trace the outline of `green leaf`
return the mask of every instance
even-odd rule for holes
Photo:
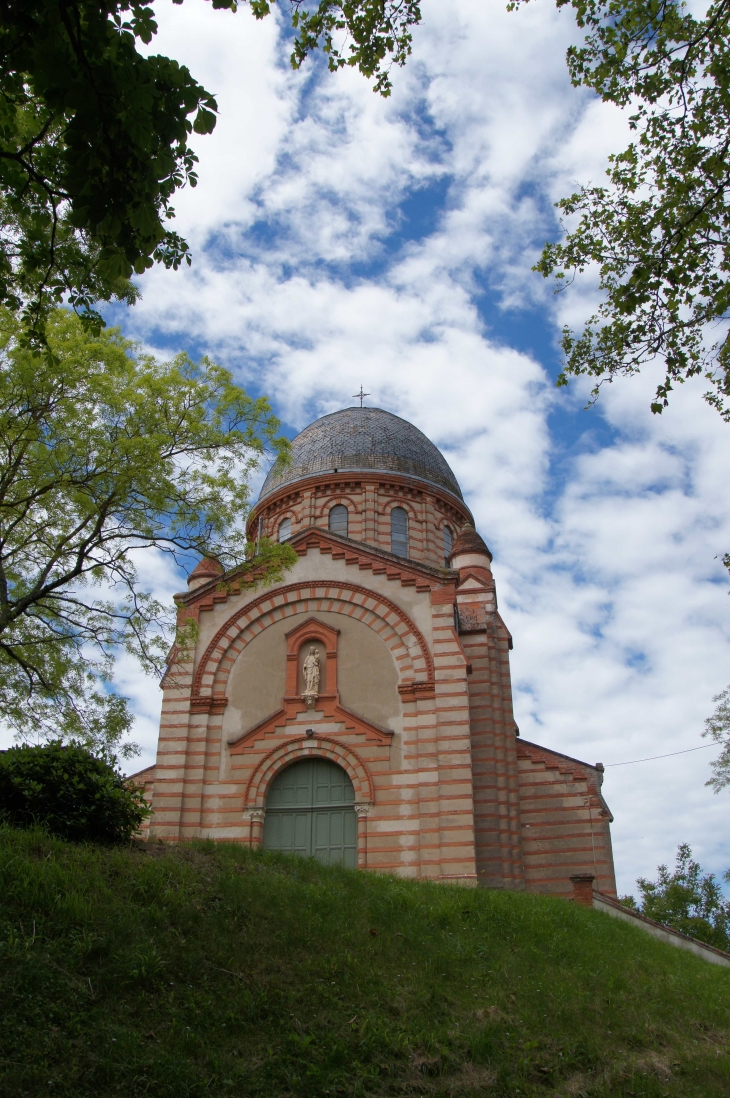
[[[535,270],[556,280],[556,292],[568,292],[576,276],[591,268],[598,271],[601,301],[595,316],[588,319],[582,331],[563,336],[564,363],[558,384],[564,385],[569,376],[587,375],[602,381],[632,374],[658,361],[666,370],[650,411],[660,414],[674,385],[702,373],[711,386],[704,397],[730,422],[730,374],[724,357],[730,296],[730,177],[726,169],[730,142],[730,6],[720,0],[698,18],[683,5],[655,0],[558,0],[558,7],[570,5],[585,35],[583,43],[569,48],[568,63],[573,83],[590,87],[606,101],[631,107],[635,139],[625,150],[609,157],[606,187],[587,186],[558,202],[558,209],[578,222],[559,242],[546,244]]]
[[[215,127],[217,119],[214,113],[208,110],[201,108],[197,114],[193,124],[193,128],[196,133],[203,134],[211,133]]]

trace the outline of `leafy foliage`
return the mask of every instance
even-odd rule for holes
[[[675,0],[557,0],[558,6],[572,5],[579,26],[586,31],[585,43],[567,51],[572,83],[592,88],[605,101],[629,108],[636,137],[625,151],[611,156],[607,186],[585,186],[557,204],[565,216],[579,221],[562,242],[547,244],[536,269],[546,277],[554,274],[559,291],[589,268],[598,268],[604,299],[579,335],[565,327],[562,342],[566,362],[557,384],[567,384],[569,376],[586,375],[598,381],[591,395],[596,399],[602,382],[634,373],[647,364],[661,363],[665,374],[650,408],[659,414],[667,404],[673,386],[701,373],[711,385],[705,398],[730,422],[730,347],[726,323],[730,301],[730,0],[715,0],[700,19]]]
[[[169,199],[185,183],[195,184],[195,156],[188,144],[191,132],[211,132],[215,119],[216,102],[176,61],[160,56],[143,57],[135,48],[137,38],[148,45],[156,29],[151,8],[146,3],[88,0],[5,0],[0,6],[0,214],[0,302],[14,309],[26,306],[25,320],[34,336],[42,336],[45,311],[66,296],[74,307],[90,310],[94,300],[133,295],[123,281],[159,261],[176,268],[187,255],[187,245],[163,223],[175,214]]]
[[[322,866],[314,860],[253,852],[234,843],[169,846],[151,843],[109,849],[66,844],[45,835],[0,829],[0,1092],[26,1097],[111,1098],[123,1094],[254,1098],[424,1095],[433,1098],[548,1098],[579,1093],[594,1098],[661,1098],[725,1098],[729,1087],[730,973],[603,915],[549,896],[494,890],[471,890]]]
[[[23,745],[0,752],[0,819],[16,827],[30,827],[41,824],[51,833],[72,841],[115,843],[129,841],[150,812],[141,789],[124,779],[109,761],[96,757],[83,746],[56,741],[42,746]]]
[[[209,134],[216,124],[217,102],[176,60],[157,54],[144,55],[137,50],[137,41],[149,46],[158,27],[148,0],[0,0],[0,305],[22,311],[29,342],[43,345],[46,314],[65,300],[98,329],[102,323],[93,303],[114,298],[133,301],[137,292],[127,280],[158,262],[174,270],[191,259],[187,244],[171,227],[173,194],[186,185],[195,186],[197,157],[190,145],[191,134]],[[367,77],[376,76],[376,89],[386,96],[390,89],[386,58],[401,65],[410,51],[410,26],[421,18],[414,0],[321,0],[312,10],[298,0],[289,4],[296,33],[291,62],[298,68],[310,52],[320,47],[328,54],[330,69],[355,64]],[[252,0],[251,9],[258,19],[270,13],[269,0]],[[236,0],[211,0],[214,8],[237,10]]]
[[[699,864],[692,859],[692,852],[689,844],[680,844],[677,851],[674,873],[670,873],[666,865],[657,866],[658,879],[655,883],[639,877],[637,884],[641,897],[639,905],[632,897],[624,897],[622,902],[655,921],[723,950],[730,949],[730,902],[726,901],[714,874],[704,874]],[[730,871],[725,878],[730,881]]]
[[[140,353],[114,329],[90,335],[71,311],[59,310],[50,315],[47,332],[52,359],[31,352],[19,338],[19,324],[7,313],[0,317],[0,701],[4,719],[23,736],[63,734],[90,744],[117,743],[129,718],[123,704],[103,687],[120,646],[138,657],[147,670],[161,675],[174,624],[169,611],[154,600],[139,579],[138,564],[148,550],[164,551],[177,560],[188,554],[213,556],[226,568],[237,568],[253,586],[278,580],[296,555],[288,545],[247,545],[244,524],[249,505],[249,476],[268,446],[284,460],[289,448],[265,399],[251,400],[226,370],[205,359],[196,364],[183,354],[166,364]]]
[[[715,712],[705,722],[705,730],[702,735],[706,738],[710,738],[721,745],[721,752],[718,758],[710,764],[714,775],[706,784],[714,789],[715,794],[730,785],[730,686],[712,699],[716,704]],[[726,567],[730,568],[730,555],[726,555],[724,562]]]
[[[301,0],[290,0],[295,37],[291,60],[292,67],[299,68],[308,55],[320,47],[326,55],[330,72],[347,66],[356,67],[368,78],[375,78],[374,91],[386,96],[391,93],[390,68],[392,64],[403,66],[411,52],[412,35],[410,29],[421,21],[420,5],[416,0],[321,0],[311,9]],[[258,18],[269,11],[269,0],[251,0],[252,10]],[[342,41],[339,45],[334,41],[337,33]]]

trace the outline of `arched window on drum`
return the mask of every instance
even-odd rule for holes
[[[408,539],[408,515],[405,509],[400,507],[394,507],[391,512],[391,552],[396,555],[407,558],[409,550]]]
[[[292,532],[292,523],[291,518],[288,517],[283,519],[278,528],[278,541],[283,542],[291,538]]]
[[[449,525],[444,525],[443,530],[443,549],[445,566],[448,567],[449,563],[449,559],[453,545],[453,532]]]
[[[339,504],[332,507],[329,513],[329,530],[346,537],[348,536],[348,510],[345,505]]]

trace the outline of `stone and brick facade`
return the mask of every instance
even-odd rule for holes
[[[321,418],[294,439],[292,465],[270,473],[248,522],[251,537],[286,537],[297,553],[297,562],[278,585],[253,591],[213,561],[201,561],[177,601],[181,620],[195,619],[199,633],[194,653],[174,653],[166,679],[156,765],[136,777],[147,786],[153,809],[150,834],[172,842],[201,837],[257,845],[266,840],[267,795],[278,775],[301,760],[322,759],[343,769],[351,781],[351,809],[356,814],[358,867],[449,882],[573,895],[572,876],[591,875],[602,892],[615,896],[608,809],[601,795],[602,769],[521,739],[514,721],[509,666],[510,635],[499,614],[489,551],[477,532],[456,480],[440,452],[413,426],[383,410],[354,408]],[[322,671],[316,700],[303,696],[302,663],[312,647],[318,652]]]

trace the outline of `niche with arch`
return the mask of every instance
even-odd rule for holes
[[[232,754],[241,753],[250,745],[291,721],[315,724],[319,720],[344,722],[346,731],[362,734],[371,742],[389,746],[395,731],[402,732],[402,707],[397,666],[392,652],[378,632],[365,623],[336,612],[325,612],[320,616],[327,621],[302,614],[276,621],[250,640],[231,668],[227,689],[228,700],[223,721],[224,736]],[[306,703],[303,664],[312,646],[319,652],[320,678],[315,708],[311,713]],[[275,703],[274,691],[278,688],[280,692]]]

